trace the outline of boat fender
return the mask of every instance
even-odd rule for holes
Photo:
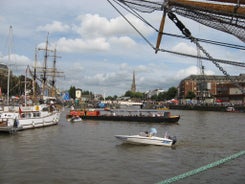
[[[39,106],[37,104],[35,107],[36,112],[37,111],[39,111]]]

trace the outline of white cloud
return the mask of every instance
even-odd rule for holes
[[[129,37],[127,36],[124,36],[120,37],[113,37],[109,38],[109,43],[110,41],[111,45],[117,46],[115,47],[122,49],[120,48],[128,49],[132,49],[137,45],[135,41]]]
[[[172,50],[176,52],[180,52],[186,54],[197,55],[197,49],[192,46],[191,46],[186,43],[181,42],[179,43],[172,48]]]
[[[105,36],[126,35],[138,35],[134,29],[121,17],[120,16],[115,18],[109,19],[102,17],[97,14],[88,14],[84,15],[80,15],[78,18],[81,22],[80,26],[78,26],[74,29],[82,36],[86,36],[85,35],[89,37],[100,36]],[[136,18],[131,15],[126,15],[126,16],[132,23],[134,25],[144,34],[148,35],[152,33],[151,29],[145,24],[140,21]]]
[[[183,69],[180,70],[176,73],[175,78],[178,79],[182,79],[190,75],[196,75],[198,74],[198,70],[200,70],[195,66],[190,66],[190,67]]]
[[[43,31],[51,33],[60,32],[66,32],[70,30],[70,26],[62,23],[63,22],[58,21],[54,21],[50,24],[47,24],[43,26],[38,26],[37,31]]]
[[[93,39],[89,39],[85,40],[80,38],[72,39],[68,39],[64,37],[63,37],[59,39],[55,44],[57,48],[60,52],[77,53],[81,53],[89,51],[105,51],[109,49],[110,45],[106,40],[105,38],[99,37]]]
[[[180,70],[176,72],[175,79],[179,80],[183,80],[181,79],[188,77],[190,75],[200,75],[200,69],[196,66],[190,66],[190,67],[183,69]],[[216,73],[211,70],[205,70],[205,74],[208,75],[213,75]]]
[[[27,57],[23,55],[13,54],[9,55],[11,56],[4,56],[3,55],[2,60],[4,63],[8,63],[9,65],[13,65],[26,66],[32,64],[32,61]]]

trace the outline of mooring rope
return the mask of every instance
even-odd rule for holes
[[[223,159],[217,161],[201,167],[179,175],[165,180],[157,183],[158,184],[169,184],[185,178],[196,174],[204,171],[211,168],[215,167],[219,165],[224,164],[224,163],[237,158],[245,154],[245,151],[240,151],[242,152],[239,152]]]

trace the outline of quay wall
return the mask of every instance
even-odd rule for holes
[[[190,110],[207,111],[217,111],[226,112],[227,106],[222,106],[206,105],[170,105],[169,107],[170,109],[183,110]],[[245,106],[234,106],[235,112],[245,112]]]

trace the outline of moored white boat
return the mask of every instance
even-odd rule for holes
[[[74,117],[73,117],[69,120],[72,122],[81,122],[82,120],[82,118],[78,116]]]
[[[18,112],[16,109],[11,111],[5,110],[4,111],[0,113],[0,132],[13,132],[21,130],[35,128],[49,126],[58,124],[60,117],[60,112],[45,104],[41,104],[43,105],[29,106],[19,107],[19,108]]]
[[[165,146],[171,146],[175,144],[177,140],[176,137],[171,137],[166,135],[163,137],[158,137],[154,135],[157,133],[153,133],[149,132],[149,133],[142,132],[138,135],[115,135],[115,137],[125,143],[136,144],[152,145]]]

